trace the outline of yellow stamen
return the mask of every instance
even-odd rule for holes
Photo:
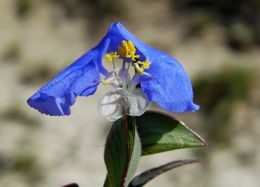
[[[135,61],[140,58],[140,55],[135,55],[134,53],[131,57],[131,60],[134,61]]]
[[[140,55],[136,55],[135,52],[136,54],[136,49],[132,41],[129,40],[127,44],[129,52],[130,57],[132,61],[134,61],[139,58],[140,58]]]
[[[116,58],[123,57],[126,61],[126,58],[130,60],[127,70],[128,71],[130,66],[130,62],[132,65],[132,62],[136,72],[137,73],[140,75],[143,75],[145,69],[149,69],[150,67],[149,61],[148,60],[142,61],[139,60],[141,56],[136,54],[137,50],[134,44],[131,40],[125,41],[127,40],[122,40],[122,45],[120,46],[118,46],[118,51],[110,54],[106,54],[106,56],[108,60],[108,62],[112,62],[114,58]],[[125,60],[124,62],[126,62]]]
[[[129,51],[128,46],[128,42],[125,40],[122,41],[122,46],[128,51]]]
[[[136,53],[136,49],[132,41],[128,40],[130,41],[123,40],[122,42],[122,46],[119,46],[118,49],[118,54],[123,57],[127,58],[131,58],[132,61],[136,61],[136,59],[137,59],[141,56],[134,54]]]
[[[109,55],[109,53],[104,56],[107,58],[107,62],[111,62],[114,60],[112,59],[119,58],[119,54],[118,56],[117,52],[115,52],[111,53]]]
[[[129,40],[127,43],[127,45],[128,49],[131,54],[135,54],[136,53],[136,49],[132,41]]]
[[[145,69],[149,69],[150,68],[149,61],[147,60],[143,62],[139,61],[137,63],[141,65],[143,65],[141,66]]]
[[[123,57],[126,57],[127,56],[127,52],[125,48],[121,46],[119,46],[118,49],[118,54]]]
[[[144,74],[144,70],[142,66],[141,68],[137,63],[134,63],[134,66],[136,71],[139,75],[143,75]]]

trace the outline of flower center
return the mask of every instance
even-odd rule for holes
[[[112,121],[117,119],[123,115],[128,114],[134,116],[138,116],[144,113],[149,106],[149,101],[145,94],[138,88],[136,88],[139,83],[146,80],[151,78],[150,74],[144,71],[150,68],[150,64],[148,60],[141,61],[136,49],[132,41],[127,41],[123,40],[121,46],[118,46],[118,50],[106,54],[105,56],[108,63],[112,63],[114,69],[110,72],[110,76],[101,81],[103,84],[112,86],[115,89],[112,91],[107,93],[101,100],[99,106],[99,110],[101,114],[102,114]],[[121,60],[122,62],[119,69],[116,66],[116,61]]]
[[[148,60],[146,59],[143,61],[140,60],[140,56],[136,53],[137,51],[133,42],[129,40],[130,41],[123,40],[121,46],[118,46],[118,51],[114,51],[105,55],[106,59],[106,61],[113,64],[113,70],[108,78],[105,79],[105,84],[107,80],[110,80],[109,84],[111,84],[111,76],[117,83],[121,81],[122,85],[116,85],[119,86],[124,87],[128,89],[130,88],[133,89],[135,88],[130,87],[134,85],[132,83],[137,75],[141,76],[143,75],[150,76],[149,74],[145,72],[145,70],[150,68],[150,64]],[[121,69],[117,69],[115,63],[115,59],[122,59],[122,65]],[[131,69],[133,68],[134,72],[131,76]]]

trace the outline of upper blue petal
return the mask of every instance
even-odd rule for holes
[[[120,23],[116,23],[111,26],[107,37],[111,38],[111,43],[108,48],[108,51],[116,51],[118,46],[121,45],[122,40],[131,40],[134,44],[136,46],[137,52],[141,57],[141,61],[142,60],[148,59],[150,63],[150,69],[146,70],[152,77],[152,79],[147,81],[141,82],[141,88],[146,94],[150,100],[156,103],[164,109],[169,110],[173,112],[177,112],[194,111],[199,109],[199,106],[193,103],[193,94],[191,82],[188,76],[180,63],[170,56],[145,44],[139,40],[132,34]]]
[[[113,24],[112,24],[107,35],[111,40],[110,44],[107,50],[109,52],[117,51],[118,47],[122,45],[122,40],[127,40],[125,41],[131,40],[134,44],[137,50],[137,54],[139,54],[142,61],[143,60],[148,59],[149,61],[149,55],[148,55],[151,47],[146,44],[145,44],[139,40],[124,27],[121,23],[117,22]]]
[[[30,106],[36,109],[40,112],[49,115],[61,116],[62,115],[70,115],[70,106],[74,104],[76,96],[87,96],[93,94],[98,86],[100,77],[98,68],[95,60],[98,54],[95,50],[91,50],[91,51],[85,54],[81,57],[75,62],[64,70],[53,79],[45,85],[31,97],[27,101]]]

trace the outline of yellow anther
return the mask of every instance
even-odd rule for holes
[[[141,68],[137,63],[134,63],[134,66],[136,71],[139,75],[143,75],[144,74],[144,70],[142,66]]]
[[[135,60],[140,58],[140,55],[136,55],[135,52],[136,54],[136,49],[132,41],[129,40],[127,43],[128,48],[129,52],[129,55],[132,61],[136,61]]]
[[[140,58],[140,55],[135,55],[134,53],[131,57],[131,60],[134,61],[135,61]]]
[[[122,45],[128,52],[128,42],[125,40],[122,41]]]
[[[136,53],[136,49],[132,41],[129,40],[127,43],[128,49],[131,54],[135,54]]]
[[[141,56],[134,54],[136,53],[136,49],[133,42],[129,40],[130,41],[123,40],[122,42],[122,46],[119,46],[118,49],[118,54],[123,57],[127,58],[131,58],[132,61],[136,61],[136,59],[137,59]]]
[[[119,46],[118,49],[118,54],[123,57],[127,57],[127,52],[125,48],[121,46]]]
[[[122,46],[120,46],[118,47],[118,51],[119,55],[123,57],[130,58],[131,57],[129,53],[130,53],[129,50],[128,46],[128,42],[124,40],[122,42]]]
[[[129,40],[128,41],[124,40],[122,40],[122,45],[120,46],[118,46],[118,53],[114,53],[118,59],[118,56],[130,59],[132,60],[129,63],[133,64],[134,67],[137,74],[138,73],[139,75],[143,75],[145,69],[149,69],[150,68],[149,61],[147,60],[143,61],[139,61],[140,57],[141,56],[136,54],[137,50],[133,42]],[[114,58],[111,54],[107,56],[107,57],[110,62]],[[129,67],[128,65],[128,71],[129,69],[130,65]]]
[[[149,61],[147,60],[143,62],[139,61],[137,63],[141,65],[143,65],[141,66],[145,69],[149,69],[150,68]]]
[[[107,62],[111,62],[114,60],[112,59],[119,58],[119,54],[118,56],[117,52],[112,52],[114,53],[109,53],[105,55],[107,59]]]

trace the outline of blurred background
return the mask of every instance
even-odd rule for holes
[[[151,187],[165,186],[192,187],[260,187],[260,148],[259,144],[260,128],[260,0],[239,0],[235,1],[217,0],[78,0],[0,0],[0,84],[1,88],[0,107],[0,187],[58,187],[71,182],[76,182],[82,187],[93,186],[102,186],[106,173],[103,157],[104,142],[111,125],[96,110],[98,100],[102,97],[104,88],[100,86],[96,95],[86,98],[78,98],[70,116],[61,118],[42,115],[28,106],[25,101],[48,80],[99,42],[112,22],[119,21],[140,39],[156,48],[169,53],[180,61],[192,79],[196,103],[202,107],[197,113],[174,114],[206,139],[210,146],[206,148],[181,150],[143,157],[137,173],[172,160],[194,158],[205,160],[202,164],[196,164],[179,168],[157,178],[147,185]]]

